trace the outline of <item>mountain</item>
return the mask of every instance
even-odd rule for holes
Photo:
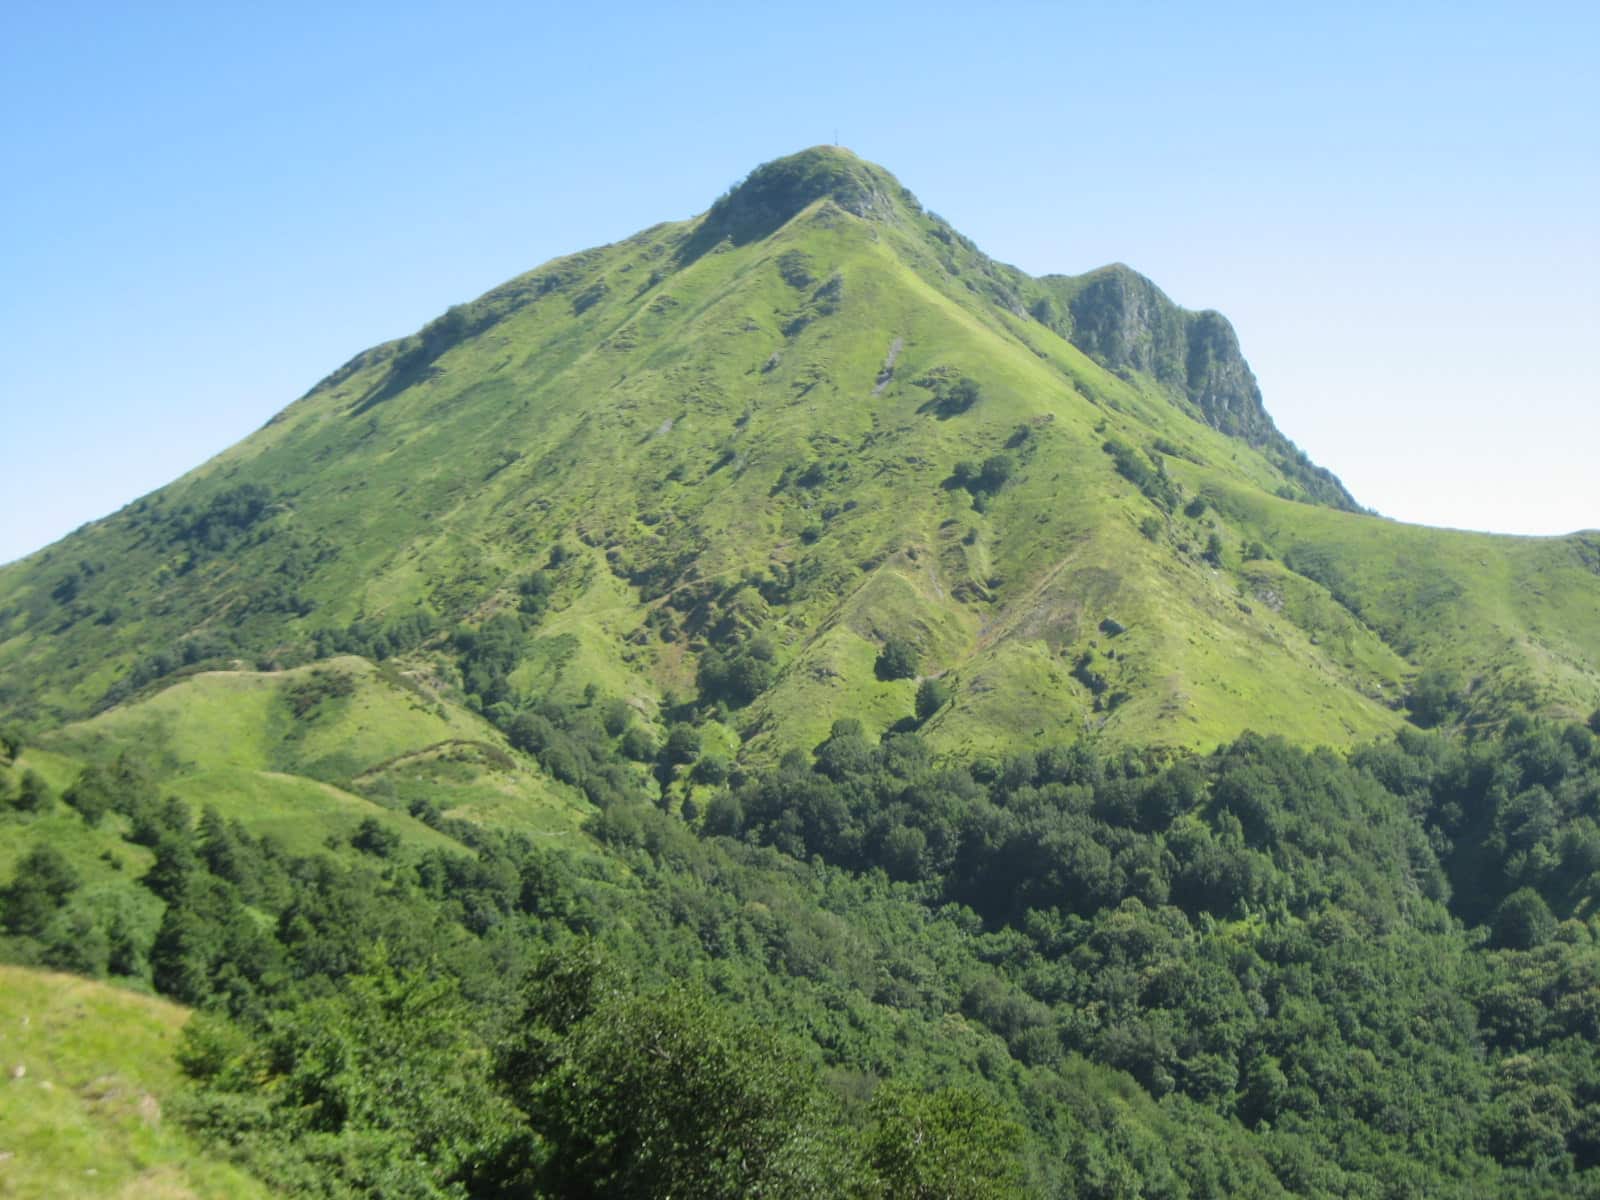
[[[1600,534],[1512,539],[1407,526],[1372,515],[1277,430],[1227,321],[1182,309],[1127,267],[1036,279],[989,259],[878,167],[826,146],[761,166],[702,215],[550,263],[346,363],[250,437],[172,484],[0,573],[0,962],[10,1105],[0,1103],[0,1192],[369,1196],[1288,1196],[1600,1196]],[[84,1147],[110,1139],[90,1176]]]
[[[556,260],[345,364],[249,438],[172,484],[0,573],[0,703],[29,721],[82,717],[203,666],[293,665],[388,634],[412,669],[459,699],[464,658],[445,634],[523,606],[529,614],[503,676],[464,681],[485,706],[597,686],[655,720],[666,699],[725,698],[730,749],[761,757],[814,743],[839,716],[882,729],[912,714],[914,681],[878,679],[878,654],[889,638],[911,643],[917,673],[942,680],[952,698],[923,728],[937,748],[971,755],[1090,731],[1121,744],[1211,745],[1255,725],[1311,742],[1349,743],[1396,727],[1407,691],[1425,669],[1449,673],[1472,719],[1494,719],[1510,700],[1582,714],[1600,689],[1600,536],[1522,540],[1411,527],[1371,517],[1274,427],[1231,328],[1217,313],[1187,313],[1126,267],[1038,280],[989,259],[879,167],[823,146],[763,166],[696,220],[658,225],[621,242]]]
[[[925,730],[939,746],[969,751],[1097,729],[1116,741],[1208,744],[1268,723],[1306,741],[1348,742],[1394,727],[1407,686],[1427,666],[1458,671],[1474,714],[1490,716],[1518,685],[1540,704],[1586,711],[1600,683],[1600,538],[1516,539],[1415,528],[1370,517],[1274,428],[1226,319],[1183,311],[1125,266],[1039,281],[987,258],[882,170],[839,148],[821,147],[763,166],[701,216],[546,264],[399,340],[359,354],[250,437],[183,478],[0,573],[0,664],[8,707],[45,719],[87,714],[198,664],[307,661],[354,627],[477,624],[510,607],[536,570],[553,590],[509,674],[509,693],[576,693],[592,682],[653,716],[667,693],[691,697],[707,647],[736,655],[758,638],[763,686],[732,721],[753,750],[814,742],[836,716],[884,727],[911,713],[914,683],[877,681],[873,667],[886,637],[910,640],[922,674],[944,679],[954,698]]]

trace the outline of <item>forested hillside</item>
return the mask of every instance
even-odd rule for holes
[[[196,1083],[181,1118],[256,1176],[292,1194],[657,1194],[673,1178],[688,1195],[915,1194],[948,1178],[957,1195],[1589,1195],[1600,1146],[1600,1072],[1594,1026],[1600,967],[1592,907],[1600,882],[1600,740],[1590,728],[1519,719],[1499,737],[1470,744],[1417,732],[1343,756],[1250,736],[1205,757],[1099,756],[1079,745],[971,766],[938,765],[914,732],[871,742],[845,721],[814,751],[715,790],[696,831],[643,795],[613,798],[587,820],[590,848],[580,854],[442,815],[419,798],[406,825],[369,818],[305,855],[239,817],[167,797],[131,754],[85,771],[58,797],[23,748],[7,771],[6,957],[150,987],[216,1015],[191,1025],[179,1059]],[[574,708],[545,718],[600,762],[621,752]]]

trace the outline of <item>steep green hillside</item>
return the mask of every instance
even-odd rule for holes
[[[1536,707],[1542,704],[1572,718],[1588,714],[1596,704],[1596,634],[1600,629],[1600,534],[1590,532],[1562,538],[1518,538],[1439,530],[1321,510],[1311,511],[1225,482],[1210,487],[1196,482],[1247,536],[1261,538],[1293,573],[1321,588],[1353,620],[1409,661],[1423,664],[1454,681],[1461,716],[1481,722],[1495,719],[1508,701]]]
[[[1095,731],[1116,743],[1209,746],[1254,725],[1309,742],[1350,743],[1395,727],[1406,695],[1426,668],[1460,672],[1476,715],[1493,718],[1513,699],[1580,714],[1600,695],[1600,540],[1491,538],[1394,525],[1353,511],[1349,495],[1273,428],[1231,329],[1217,314],[1187,314],[1126,268],[1038,281],[988,259],[879,168],[832,147],[767,164],[697,220],[656,226],[625,241],[555,261],[445,315],[415,335],[358,355],[245,441],[168,487],[0,573],[0,704],[35,726],[87,714],[198,667],[287,666],[334,654],[406,655],[442,697],[470,697],[499,724],[541,698],[574,701],[591,685],[657,729],[685,700],[722,704],[750,759],[813,744],[842,716],[881,730],[912,718],[917,676],[939,678],[950,698],[922,728],[939,749],[974,754]],[[890,638],[909,643],[911,678],[884,678],[878,656]],[[392,752],[418,751],[451,735],[410,722]]]
[[[70,976],[0,965],[0,1060],[6,1065],[0,1091],[0,1196],[69,1198],[110,1196],[130,1200],[261,1197],[271,1194],[258,1181],[206,1154],[165,1109],[182,1078],[172,1055],[189,1012],[174,1004]]]

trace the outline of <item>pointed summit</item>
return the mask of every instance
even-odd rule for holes
[[[695,254],[727,238],[735,247],[768,236],[816,201],[827,198],[857,217],[890,218],[900,204],[916,205],[915,199],[889,172],[840,146],[820,145],[760,165],[712,205],[691,243]]]

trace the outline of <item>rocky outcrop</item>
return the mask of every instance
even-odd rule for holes
[[[1225,317],[1213,311],[1183,314],[1185,330],[1184,384],[1188,397],[1213,427],[1257,445],[1267,445],[1282,437],[1265,409],[1257,382],[1242,354],[1235,331]]]
[[[1276,426],[1264,406],[1261,392],[1229,321],[1216,311],[1191,312],[1178,306],[1148,279],[1120,263],[1078,277],[1047,276],[1042,279],[1069,315],[1067,337],[1086,354],[1114,372],[1138,372],[1152,378],[1213,427],[1264,451],[1298,484],[1305,498],[1351,510],[1360,508],[1335,476],[1314,464]]]

